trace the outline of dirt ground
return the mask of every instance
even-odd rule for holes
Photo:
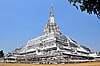
[[[12,63],[0,63],[0,66],[100,66],[100,62],[88,62],[86,63],[80,63],[74,64],[76,63],[72,64],[24,64]]]

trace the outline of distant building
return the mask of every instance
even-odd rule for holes
[[[14,62],[27,63],[42,64],[54,64],[67,63],[82,62],[92,61],[96,61],[97,59],[94,58],[99,57],[100,57],[100,56],[98,56],[94,53],[88,48],[79,44],[75,41],[68,37],[63,35],[60,31],[59,27],[56,23],[55,19],[54,18],[53,8],[51,7],[49,19],[47,24],[45,25],[44,29],[44,33],[40,36],[28,41],[26,45],[22,47],[18,48],[17,48],[10,53],[8,53],[5,57],[6,62]]]

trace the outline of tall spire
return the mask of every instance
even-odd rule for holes
[[[53,16],[54,18],[53,8],[51,4],[50,15],[51,18]]]
[[[56,23],[54,17],[53,7],[51,5],[50,11],[49,20],[48,21],[48,25],[47,23],[44,29],[44,34],[47,34],[52,32],[56,33],[61,34],[60,31],[59,27]]]
[[[53,9],[52,4],[50,10],[49,22],[50,24],[54,24],[55,22]]]

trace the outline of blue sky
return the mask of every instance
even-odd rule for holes
[[[96,51],[100,51],[100,19],[97,18],[96,15],[89,15],[85,12],[82,12],[71,5],[70,4],[67,0],[0,0],[0,50],[3,49],[5,53],[9,52],[14,49],[21,46],[25,45],[27,42],[27,41],[31,39],[39,36],[43,33],[44,25],[47,24],[49,16],[50,9],[51,3],[53,4],[55,19],[57,24],[58,24],[63,35],[69,36],[71,38],[75,40],[80,44],[89,47],[91,50]]]

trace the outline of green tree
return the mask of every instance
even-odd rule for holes
[[[0,52],[0,58],[5,56],[4,55],[3,50],[2,49]]]
[[[100,56],[100,51],[99,54]]]
[[[97,15],[98,18],[100,18],[100,0],[68,0],[72,5],[73,3],[73,7],[74,5],[78,10],[80,8],[82,12],[85,11],[90,14],[94,14],[93,13]]]

